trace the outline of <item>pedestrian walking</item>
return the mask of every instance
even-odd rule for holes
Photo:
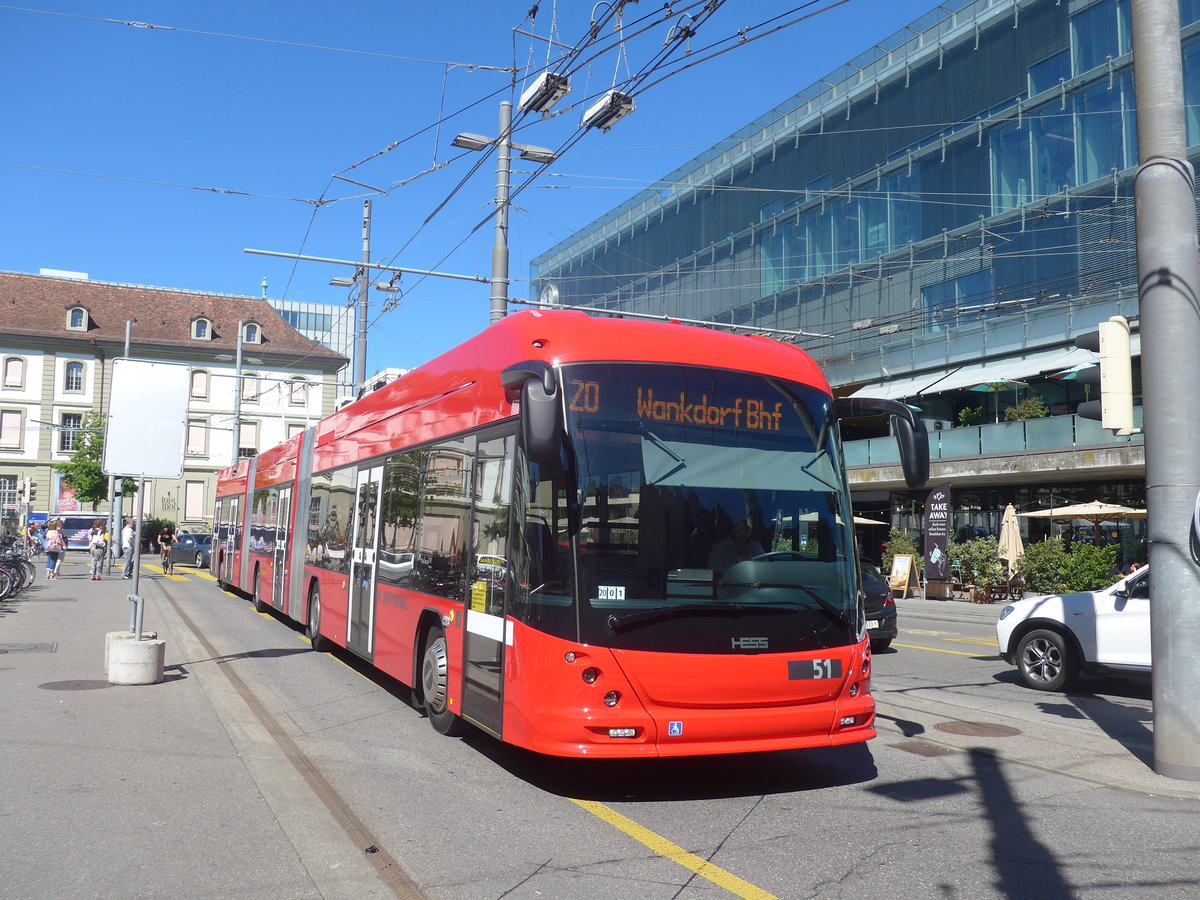
[[[122,578],[131,579],[133,572],[134,548],[135,532],[133,518],[126,519],[121,532],[121,546],[125,559],[122,574]]]
[[[108,536],[105,530],[105,524],[103,519],[96,519],[89,533],[88,546],[91,557],[91,580],[101,580],[101,574],[108,543]]]
[[[62,532],[62,522],[56,519],[48,524],[45,536],[46,562],[46,579],[52,579],[57,578],[63,555],[67,549],[66,540]]]

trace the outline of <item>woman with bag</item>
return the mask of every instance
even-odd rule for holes
[[[57,518],[48,524],[45,536],[46,560],[46,575],[47,579],[57,578],[62,557],[66,550],[66,541],[61,529],[63,524]]]
[[[105,523],[103,519],[96,519],[89,533],[88,545],[91,556],[91,580],[101,580],[101,573],[107,548],[107,536],[104,529]]]

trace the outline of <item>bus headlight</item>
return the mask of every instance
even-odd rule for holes
[[[620,693],[614,690],[608,692],[604,697],[604,702],[607,707],[616,707],[620,700]]]

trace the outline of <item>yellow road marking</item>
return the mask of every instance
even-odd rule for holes
[[[657,854],[686,868],[716,885],[740,897],[750,900],[779,900],[775,896],[693,854],[599,802],[569,798],[572,802],[641,843]]]
[[[966,656],[971,658],[980,659],[989,659],[994,657],[988,656],[984,656],[974,653],[945,649],[924,647],[894,643],[890,646],[907,649],[920,650]]]

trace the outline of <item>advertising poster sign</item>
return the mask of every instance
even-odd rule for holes
[[[948,579],[949,561],[948,552],[951,516],[951,483],[947,482],[933,489],[926,498],[924,517],[924,553],[925,579],[931,581],[942,581]]]

